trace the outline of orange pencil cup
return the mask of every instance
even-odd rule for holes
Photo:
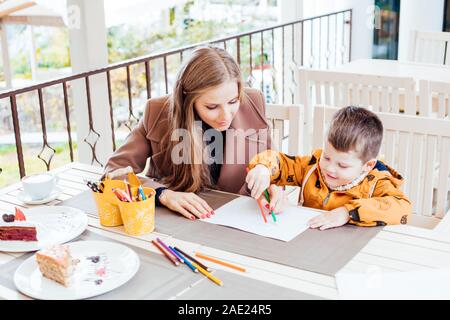
[[[103,181],[104,186],[103,193],[92,192],[96,205],[101,225],[110,227],[115,226],[119,226],[123,224],[122,218],[119,206],[120,201],[112,191],[113,188],[120,188],[124,189],[126,186],[125,182],[118,180],[113,180],[107,179]]]
[[[147,199],[145,200],[129,202],[125,202],[119,201],[119,207],[125,231],[128,235],[139,236],[153,231],[155,227],[155,190],[151,188],[143,187],[143,191]],[[138,194],[138,187],[131,187],[131,191],[134,200]]]

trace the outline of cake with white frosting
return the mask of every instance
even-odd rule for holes
[[[69,246],[67,245],[54,245],[39,251],[36,254],[36,260],[39,266],[40,271],[44,277],[48,278],[61,284],[67,287],[70,285],[70,281],[73,270],[73,264],[74,262],[71,256]]]

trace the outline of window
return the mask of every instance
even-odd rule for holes
[[[393,60],[397,59],[398,53],[399,22],[400,14],[400,0],[375,0],[375,6],[381,10],[375,14],[379,14],[379,19],[376,23],[376,27],[374,29],[374,37],[373,42],[372,57],[376,59],[389,59]]]
[[[443,31],[450,32],[450,0],[446,0],[444,6],[444,16],[443,27]]]

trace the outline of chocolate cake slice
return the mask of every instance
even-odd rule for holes
[[[25,215],[20,210],[16,208],[16,215],[8,214],[3,214],[0,223],[0,240],[5,241],[37,241],[37,236],[36,227],[33,223],[26,221]]]

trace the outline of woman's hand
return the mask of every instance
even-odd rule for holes
[[[322,214],[311,219],[308,223],[311,228],[318,228],[321,230],[325,230],[327,229],[341,226],[347,223],[350,219],[349,213],[345,207],[339,207],[328,212]]]
[[[159,198],[160,202],[165,206],[170,209],[181,214],[187,218],[192,220],[205,218],[209,218],[214,213],[213,209],[209,206],[207,202],[194,193],[178,192],[167,189],[161,193]]]
[[[270,185],[270,174],[269,170],[266,166],[262,165],[256,165],[253,169],[249,171],[246,178],[246,182],[248,187],[251,191],[251,197],[256,198],[254,199],[259,199],[266,188],[267,189]]]
[[[261,195],[262,203],[265,207],[271,211],[274,211],[275,214],[281,213],[287,205],[288,204],[288,200],[287,195],[283,187],[272,184],[268,189],[270,201],[270,203],[268,203],[265,197]]]

